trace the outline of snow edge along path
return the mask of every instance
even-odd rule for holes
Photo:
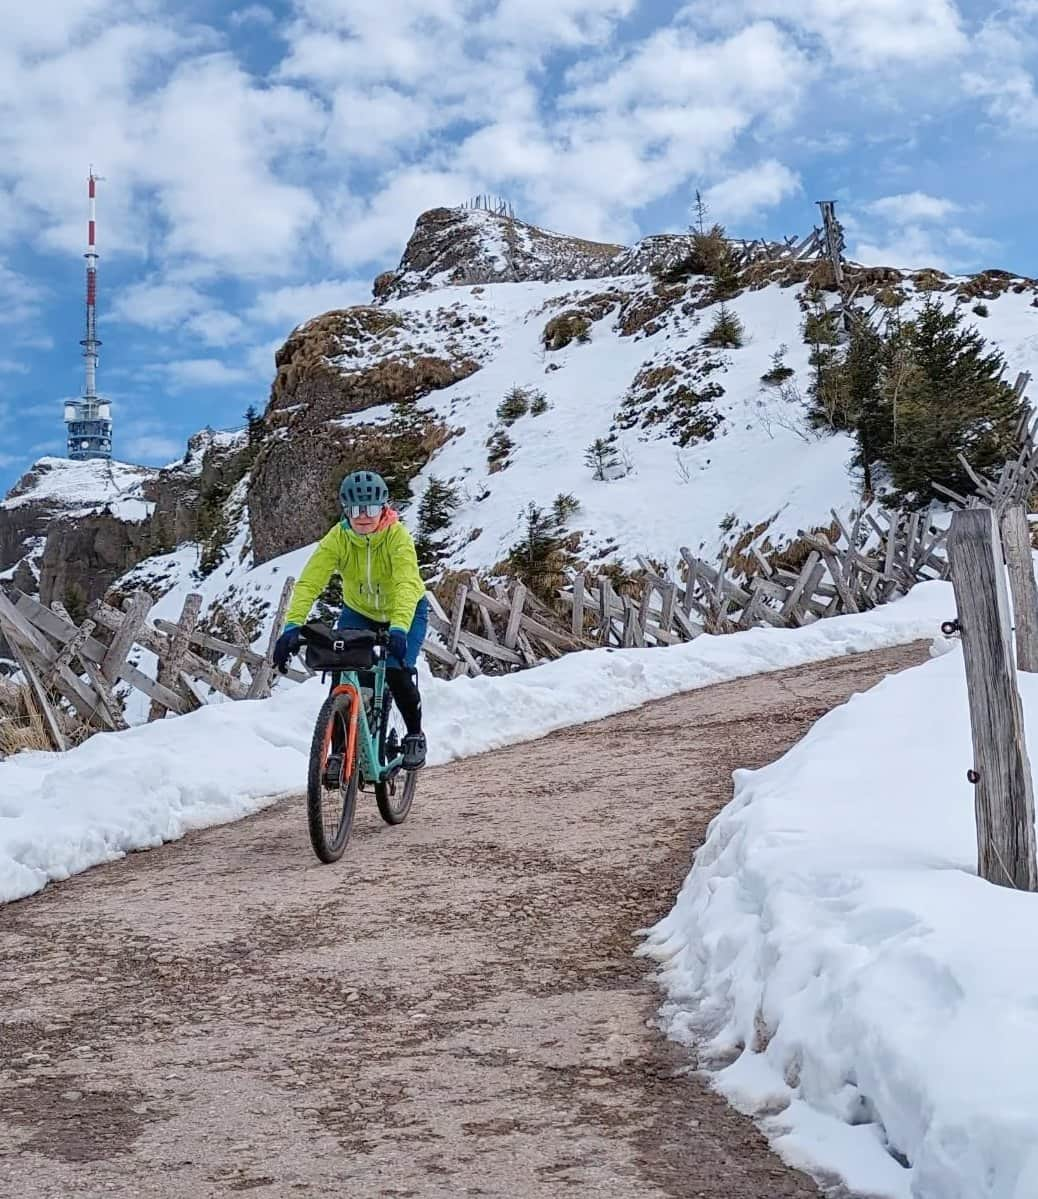
[[[23,753],[0,763],[0,903],[22,898],[92,866],[181,837],[189,831],[237,820],[272,804],[282,794],[303,789],[313,721],[326,689],[317,679],[295,687],[282,687],[269,699],[208,706],[196,712],[115,733],[100,733],[65,754]],[[939,622],[955,612],[950,583],[921,584],[902,600],[862,615],[830,618],[796,630],[761,628],[724,636],[701,636],[693,642],[667,648],[583,651],[514,675],[440,681],[425,672],[422,685],[432,766],[633,709],[648,701],[734,679],[940,635]]]
[[[739,1110],[755,1117],[787,1163],[830,1180],[834,1171],[853,1193],[888,1199],[1038,1199],[1038,962],[1029,950],[1036,917],[1035,896],[978,879],[973,788],[965,776],[972,761],[969,702],[961,651],[893,675],[824,715],[788,753],[761,769],[735,771],[735,797],[714,820],[671,912],[649,931],[637,954],[655,960],[664,997],[660,1023],[669,1036],[695,1048],[714,1085]],[[1038,743],[1038,675],[1018,674],[1028,740]]]

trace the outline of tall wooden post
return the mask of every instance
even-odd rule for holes
[[[285,615],[289,605],[295,582],[295,578],[287,577],[284,583],[278,606],[275,610],[269,636],[267,652],[263,662],[255,669],[247,695],[248,699],[265,698],[270,694],[273,675],[272,657],[274,648],[282,629]]]
[[[843,264],[844,237],[842,227],[835,214],[835,201],[818,201],[823,220],[823,235],[827,256],[832,267],[836,287],[842,294],[844,287]]]
[[[1038,672],[1038,587],[1035,582],[1029,523],[1024,505],[1015,505],[1006,509],[1001,518],[1001,532],[1013,603],[1018,669],[1032,673]]]
[[[970,777],[975,784],[979,876],[991,882],[1028,891],[1038,890],[1033,790],[1010,634],[1010,617],[997,517],[992,509],[978,508],[954,513],[949,542],[953,583],[961,630],[971,718],[974,764]]]

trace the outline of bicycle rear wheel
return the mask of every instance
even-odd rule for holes
[[[308,828],[312,846],[317,857],[324,863],[332,863],[341,858],[350,837],[356,804],[360,773],[357,731],[358,701],[354,690],[333,693],[322,706],[315,726],[309,760],[307,799]]]
[[[401,771],[391,777],[374,785],[376,801],[380,815],[385,822],[391,825],[399,825],[407,818],[414,798],[417,781],[417,771]],[[398,755],[405,730],[402,718],[387,693],[385,700],[379,743],[380,760],[384,763],[391,760]]]

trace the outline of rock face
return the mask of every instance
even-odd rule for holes
[[[483,211],[437,208],[420,215],[397,271],[383,273],[375,282],[374,293],[378,300],[398,298],[439,286],[600,277],[617,273],[613,264],[625,250],[621,245],[594,242],[552,233],[512,218]]]
[[[199,536],[199,520],[208,496],[223,498],[243,472],[241,458],[247,447],[244,435],[202,431],[191,439],[184,459],[163,471],[100,461],[74,462],[63,459],[43,459],[23,476],[0,505],[0,577],[47,603],[58,600],[75,610],[104,595],[115,580],[149,556]]]
[[[265,417],[267,436],[253,469],[248,492],[248,509],[255,561],[262,562],[321,537],[338,517],[337,488],[343,474],[366,465],[384,474],[395,499],[407,498],[409,481],[449,436],[449,429],[423,412],[418,403],[424,396],[472,376],[495,343],[495,332],[486,316],[447,309],[400,313],[378,307],[362,306],[327,313],[295,330],[275,357],[277,371]],[[377,420],[356,420],[358,415],[374,409],[380,409]]]
[[[41,560],[38,591],[41,602],[47,604],[59,599],[74,613],[96,598],[102,597],[114,580],[155,551],[150,520],[124,522],[113,515],[101,512],[72,519],[57,519],[50,524]]]
[[[99,597],[116,576],[153,549],[148,528],[152,506],[144,497],[144,488],[159,472],[116,462],[73,462],[62,459],[42,458],[22,477],[0,505],[0,576],[49,603],[55,599],[77,603]]]

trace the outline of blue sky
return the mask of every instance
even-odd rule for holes
[[[6,334],[0,355],[0,490],[41,454],[64,452],[61,401],[80,390],[86,170],[99,170],[101,389],[115,404],[117,457],[159,464],[179,456],[186,436],[205,424],[229,427],[268,396],[274,350],[294,324],[331,307],[364,301],[375,273],[395,264],[419,212],[485,191],[508,195],[521,217],[565,232],[620,241],[686,225],[695,188],[707,193],[713,216],[737,234],[775,236],[809,231],[819,198],[836,198],[852,255],[864,261],[972,270],[994,265],[1038,276],[1034,207],[1038,134],[1038,0],[1015,0],[996,7],[958,0],[331,0],[232,5],[209,0],[0,0],[0,201],[0,303]]]

